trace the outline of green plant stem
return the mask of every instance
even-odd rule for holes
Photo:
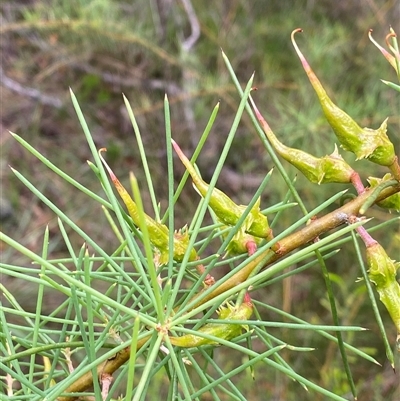
[[[160,221],[159,210],[157,206],[157,202],[153,184],[150,170],[148,165],[147,158],[144,147],[141,133],[132,109],[130,104],[128,100],[124,94],[123,99],[134,131],[141,159],[145,175],[149,192],[156,221]]]
[[[157,357],[159,350],[163,337],[160,332],[159,334],[155,339],[153,338],[149,347],[150,349],[147,358],[146,363],[143,370],[141,378],[137,386],[135,395],[131,401],[138,401],[143,399],[142,396],[145,392],[146,385],[148,385],[148,377]]]
[[[44,283],[41,283],[38,287],[38,292],[36,304],[35,322],[33,335],[32,342],[32,346],[34,349],[37,345],[39,335],[40,321],[42,306],[43,302],[44,288]],[[42,255],[43,259],[47,259],[49,238],[49,229],[47,225],[45,231],[43,240],[43,244]],[[36,356],[32,354],[30,359],[29,380],[32,383],[33,373],[34,362]],[[44,266],[41,266],[41,274],[45,274],[45,270]]]
[[[153,254],[150,241],[149,230],[146,224],[146,218],[141,197],[136,178],[132,173],[131,175],[131,182],[134,199],[136,203],[138,211],[139,217],[140,229],[143,235],[143,240],[147,262],[147,267],[154,296],[155,302],[155,307],[157,311],[158,320],[163,323],[164,317],[163,308],[161,300],[161,290],[157,278],[157,274],[156,267],[153,260]]]
[[[339,319],[337,311],[336,304],[331,281],[329,277],[329,273],[325,262],[320,251],[321,250],[316,250],[315,253],[322,271],[327,291],[333,321],[335,325],[339,325]],[[357,394],[355,385],[350,368],[342,334],[339,330],[336,334],[339,349],[342,359],[345,371],[350,388],[353,395],[354,399],[357,399]]]

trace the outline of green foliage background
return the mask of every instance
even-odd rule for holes
[[[332,132],[328,129],[315,96],[292,48],[289,37],[294,28],[303,27],[304,33],[298,41],[309,62],[335,101],[363,126],[377,127],[389,115],[389,135],[399,150],[399,95],[379,82],[379,78],[390,79],[392,72],[383,58],[368,40],[366,31],[372,27],[381,44],[390,24],[399,33],[400,10],[397,1],[302,1],[233,0],[228,2],[200,1],[193,4],[201,35],[191,49],[184,49],[192,29],[181,1],[55,0],[21,2],[3,1],[0,5],[2,21],[0,25],[2,66],[0,160],[1,229],[39,253],[44,226],[49,223],[52,239],[50,251],[54,257],[64,255],[66,251],[53,214],[35,199],[9,172],[8,163],[32,179],[44,192],[106,249],[113,249],[114,236],[103,217],[77,194],[30,156],[8,135],[7,130],[17,132],[59,166],[92,190],[99,189],[85,162],[90,155],[70,102],[68,87],[73,89],[78,98],[98,147],[108,147],[108,160],[121,180],[126,182],[130,170],[134,171],[140,184],[143,174],[131,127],[121,97],[122,91],[130,101],[141,129],[158,198],[165,207],[166,197],[163,97],[166,92],[170,100],[173,136],[188,154],[192,152],[215,104],[222,101],[219,116],[198,164],[206,182],[211,175],[237,108],[238,98],[221,58],[220,47],[226,53],[243,83],[256,70],[257,104],[282,142],[320,156],[332,151]],[[350,252],[342,252],[331,268],[342,324],[358,324],[372,329],[358,340],[385,366],[353,367],[362,400],[396,400],[399,379],[386,362],[382,345],[365,300],[367,295],[354,281],[360,274]],[[247,203],[266,173],[272,166],[245,115],[217,186],[239,203]],[[264,301],[310,321],[331,323],[322,277],[318,271],[308,271],[263,294]],[[312,345],[319,351],[291,363],[322,386],[341,392],[346,379],[340,365],[337,349],[322,340]],[[245,378],[242,384],[250,400],[264,399],[265,395],[291,401],[300,397],[282,376],[270,380]],[[329,186],[314,189],[299,177],[297,185],[311,209],[334,193]],[[197,195],[187,185],[177,216],[177,226],[183,226],[192,211],[191,202]],[[264,207],[280,199],[286,189],[272,184],[262,202]],[[380,239],[390,255],[398,254],[394,233],[381,233]],[[286,340],[301,345],[309,345],[307,334],[288,330]],[[6,285],[25,294],[28,307],[32,292],[16,280]],[[0,249],[2,260],[24,263],[11,249]],[[375,173],[368,164],[358,163],[363,178]],[[388,216],[377,209],[372,214],[379,222]],[[53,311],[59,300],[48,298],[46,306]],[[286,222],[281,220],[276,230],[284,228]],[[177,179],[184,172],[177,167]],[[159,377],[159,387],[163,387],[163,377]],[[144,191],[145,208],[149,199]],[[75,247],[82,246],[77,237]],[[388,333],[392,329],[388,318]]]

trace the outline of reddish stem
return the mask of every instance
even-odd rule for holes
[[[368,248],[372,246],[377,244],[377,241],[374,239],[372,237],[366,230],[363,226],[360,226],[356,228],[356,230],[360,236],[360,237],[363,241],[366,247]]]
[[[356,190],[359,195],[365,192],[365,188],[361,180],[361,179],[360,175],[356,172],[353,172],[353,173],[350,178],[351,181]]]

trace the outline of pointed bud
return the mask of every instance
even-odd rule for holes
[[[246,208],[244,205],[238,205],[234,202],[224,193],[218,189],[214,188],[210,197],[209,205],[219,220],[225,225],[234,226],[243,214]],[[260,199],[258,199],[243,223],[243,227],[246,233],[261,238],[272,238],[272,232],[269,226],[267,217],[260,212]],[[192,178],[195,189],[199,192],[201,196],[205,197],[209,188],[209,184],[205,183],[195,169],[189,160],[184,154],[176,142],[172,139],[172,143],[177,154],[191,176]]]
[[[201,336],[202,333],[220,338],[226,340],[230,340],[238,336],[242,333],[243,328],[247,328],[248,327],[240,324],[224,323],[210,323],[206,324],[198,330],[198,335],[192,334],[188,334],[178,337],[170,337],[171,344],[185,348],[197,347],[203,345],[212,344],[216,345],[219,343]],[[219,320],[248,320],[251,316],[253,312],[253,306],[250,297],[246,293],[244,301],[240,306],[233,306],[229,304],[225,307],[221,308],[219,312]]]
[[[299,49],[294,39],[295,33],[303,31],[300,28],[293,31],[291,36],[293,45],[299,57],[305,71],[318,97],[325,116],[332,128],[343,148],[354,153],[358,159],[366,158],[375,163],[386,166],[392,166],[395,162],[395,154],[394,147],[386,133],[387,119],[382,123],[381,127],[376,130],[368,128],[362,128],[346,113],[334,104],[327,94],[322,85]]]
[[[270,142],[279,155],[298,169],[310,182],[319,184],[326,183],[350,183],[355,172],[344,160],[338,152],[336,145],[332,155],[327,155],[321,158],[317,158],[301,150],[287,147],[278,140],[266,121],[262,116],[251,97],[250,99],[252,104],[257,118]]]
[[[396,272],[399,267],[399,263],[391,260],[381,245],[377,243],[367,246],[367,263],[369,267],[368,275],[370,280],[374,283],[379,294],[381,302],[384,304],[390,315],[396,327],[398,335],[400,332],[400,286],[396,278]]]
[[[169,258],[169,231],[167,226],[156,221],[143,212],[145,217],[145,221],[151,243],[156,247],[159,252],[157,256],[157,262],[161,265],[167,263]],[[108,172],[113,183],[124,203],[135,226],[140,227],[140,215],[136,204],[106,162],[101,153],[107,149],[103,148],[99,150],[99,155],[101,160]],[[189,243],[189,237],[186,228],[174,233],[173,247],[174,247],[173,257],[175,261],[181,262],[183,259]],[[195,249],[192,249],[188,260],[193,261],[198,259]],[[133,175],[131,172],[131,179],[133,179]]]

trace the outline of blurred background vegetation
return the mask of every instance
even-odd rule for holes
[[[140,183],[143,174],[135,139],[122,99],[123,92],[130,101],[142,132],[161,208],[166,206],[164,123],[163,101],[165,92],[170,100],[173,137],[189,156],[192,152],[215,104],[222,101],[218,118],[198,164],[205,180],[210,177],[234,117],[239,98],[222,61],[220,49],[225,51],[243,84],[255,70],[257,91],[254,95],[260,109],[279,138],[287,145],[304,149],[319,156],[332,152],[334,140],[312,89],[290,42],[290,32],[300,26],[305,32],[296,38],[301,49],[333,99],[363,126],[376,128],[389,115],[389,135],[399,150],[399,95],[382,84],[379,79],[394,80],[394,72],[367,37],[368,28],[374,28],[374,38],[383,44],[390,25],[400,34],[400,7],[397,0],[299,0],[295,1],[265,0],[196,1],[180,0],[44,0],[4,1],[0,3],[1,31],[0,222],[2,230],[39,253],[44,228],[48,223],[51,231],[51,251],[53,256],[63,256],[65,249],[54,216],[23,187],[9,170],[8,164],[21,171],[106,249],[113,250],[114,237],[98,209],[87,203],[85,196],[72,189],[24,151],[8,134],[8,129],[19,134],[61,168],[96,192],[102,193],[86,162],[90,154],[69,97],[68,86],[76,94],[98,147],[107,147],[109,163],[122,181],[126,182],[130,170],[134,171]],[[372,329],[369,333],[358,334],[357,346],[367,349],[385,366],[381,367],[365,364],[352,366],[360,393],[358,399],[379,401],[400,399],[399,379],[385,360],[382,344],[371,314],[365,290],[355,281],[359,274],[350,248],[329,265],[334,280],[340,317],[343,324],[357,324]],[[240,203],[247,203],[272,164],[245,115],[217,186]],[[331,322],[321,274],[317,269],[297,276],[262,295],[271,303],[311,322]],[[333,391],[342,392],[346,382],[337,347],[294,330],[283,334],[288,342],[317,347],[319,351],[292,362],[304,374]],[[279,374],[266,380],[256,374],[256,381],[245,381],[250,399],[295,400],[301,399]],[[338,187],[311,187],[299,177],[297,185],[309,209],[336,192]],[[177,210],[178,226],[183,226],[192,214],[191,200],[198,195],[188,185]],[[263,208],[281,199],[287,189],[274,185],[262,198]],[[385,170],[359,161],[356,166],[363,177],[384,175]],[[398,257],[393,232],[376,234],[393,257]],[[20,257],[0,244],[1,257],[18,265]],[[389,218],[386,213],[374,208],[371,214],[380,222]],[[30,290],[8,282],[16,291],[25,291],[28,303]],[[394,339],[395,330],[387,319],[389,338]],[[179,179],[184,169],[177,162],[176,174]],[[82,241],[76,238],[77,250]]]

